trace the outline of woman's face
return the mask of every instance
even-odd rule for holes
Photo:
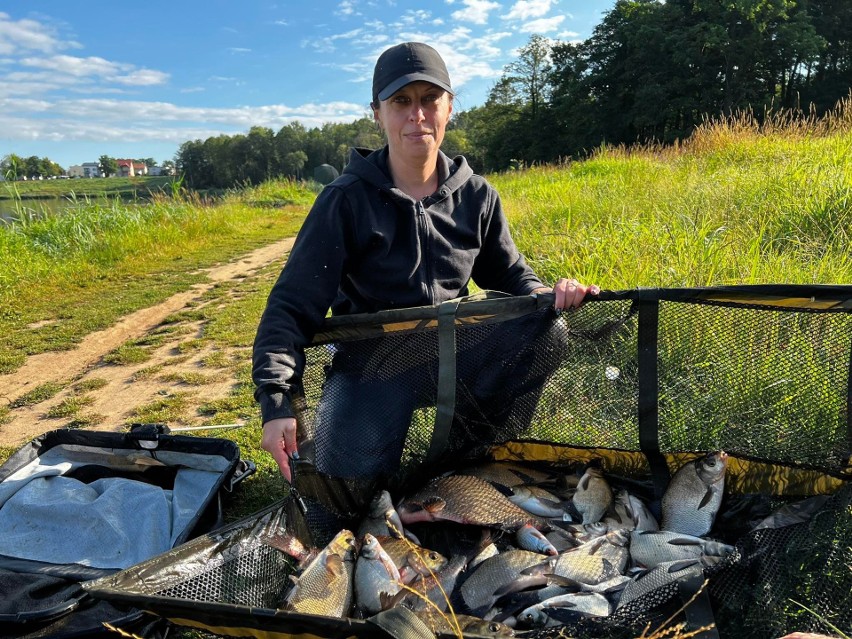
[[[386,100],[380,102],[378,109],[374,109],[374,117],[381,127],[386,132],[390,153],[395,156],[410,160],[422,159],[426,160],[435,156],[443,140],[447,124],[452,112],[452,98],[448,92],[428,82],[418,81],[406,85]]]

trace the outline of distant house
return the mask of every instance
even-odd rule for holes
[[[76,178],[92,178],[101,176],[99,164],[95,162],[88,162],[81,165],[75,165],[68,168],[67,173],[69,177]]]
[[[116,160],[118,167],[118,175],[122,177],[131,177],[143,175],[148,175],[148,168],[144,163],[135,161],[130,159],[119,159]]]

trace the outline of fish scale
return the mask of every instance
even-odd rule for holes
[[[348,613],[352,603],[354,587],[353,580],[356,555],[356,539],[350,531],[343,529],[332,540],[306,567],[296,581],[286,600],[286,608],[297,612],[335,617],[343,617]]]
[[[463,602],[473,614],[482,614],[492,606],[497,599],[496,592],[505,586],[519,579],[523,570],[541,562],[542,554],[524,550],[509,550],[486,560],[470,575],[461,586],[460,591]]]
[[[662,520],[659,526],[664,530],[678,532],[698,537],[706,535],[711,529],[722,500],[724,490],[727,455],[723,450],[687,463],[676,472],[663,495],[662,504]]]
[[[441,520],[454,521],[458,523],[498,528],[512,532],[528,523],[540,530],[549,530],[549,525],[546,521],[527,512],[514,504],[502,493],[487,482],[474,476],[452,475],[434,480],[416,493],[403,499],[396,509],[404,524]]]

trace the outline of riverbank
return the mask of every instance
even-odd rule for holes
[[[137,197],[147,198],[156,193],[171,193],[175,178],[167,176],[138,176],[132,177],[86,178],[0,182],[0,200],[37,200],[59,198],[83,199],[88,198],[119,197],[123,199],[131,199]]]

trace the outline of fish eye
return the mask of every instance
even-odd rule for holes
[[[499,625],[495,622],[491,622],[488,626],[488,630],[495,633],[499,631],[500,629]]]
[[[430,560],[437,561],[438,559],[438,553],[434,551],[432,552],[430,552],[428,556]]]

